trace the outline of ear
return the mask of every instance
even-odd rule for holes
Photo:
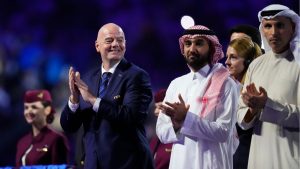
[[[98,47],[99,45],[96,39],[95,44],[95,48],[97,52],[99,52]]]
[[[296,25],[292,20],[291,22],[292,26],[293,34],[295,33]]]
[[[52,107],[51,106],[47,106],[45,109],[45,113],[47,116],[51,113]]]

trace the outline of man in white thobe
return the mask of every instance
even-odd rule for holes
[[[236,112],[237,110],[238,96],[235,83],[229,76],[227,69],[217,61],[223,57],[222,47],[213,31],[204,26],[197,25],[191,27],[185,31],[183,36],[179,40],[180,48],[190,70],[190,73],[181,76],[172,81],[167,90],[163,105],[160,106],[161,111],[157,120],[156,131],[159,139],[164,143],[173,143],[169,169],[232,169],[233,154],[237,145],[237,139],[235,135]]]
[[[238,119],[238,123],[243,129],[247,129],[253,126],[254,127],[251,144],[248,165],[248,169],[300,169],[299,133],[300,95],[300,38],[299,29],[300,20],[298,15],[287,7],[282,5],[274,4],[276,5],[269,5],[259,12],[258,16],[261,23],[259,28],[261,33],[266,53],[262,56],[254,60],[250,65],[248,69],[241,98],[239,102]]]

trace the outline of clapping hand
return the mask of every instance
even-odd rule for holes
[[[70,101],[75,104],[76,103],[80,102],[79,101],[79,97],[80,93],[76,85],[75,84],[75,71],[73,67],[70,67],[69,72],[69,81],[70,97]]]
[[[246,86],[246,91],[243,91],[242,94],[242,98],[244,103],[249,107],[255,109],[260,109],[264,108],[265,105],[268,97],[267,94],[266,90],[262,87],[259,87],[259,91],[257,91],[257,90],[254,83],[252,83]]]
[[[91,103],[93,105],[96,99],[96,97],[95,97],[90,93],[89,88],[85,82],[81,80],[79,72],[74,70],[72,66],[69,71],[69,85],[71,93],[70,99],[72,103],[78,103],[79,101],[79,95],[81,95],[84,101]]]
[[[246,91],[243,91],[241,95],[242,95],[242,100],[249,108],[250,115],[249,113],[246,117],[246,121],[251,121],[251,120],[260,110],[264,108],[267,101],[268,96],[266,91],[263,87],[259,87],[259,92],[256,88],[254,83],[252,83],[246,86]]]
[[[180,102],[169,103],[171,102],[165,102],[166,105],[163,104],[159,105],[159,109],[161,109],[163,113],[170,117],[172,121],[173,125],[175,129],[176,130],[180,128],[185,118],[187,113],[190,106],[191,105],[186,105],[181,95],[181,94],[178,95],[179,101]]]

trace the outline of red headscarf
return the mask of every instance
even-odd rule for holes
[[[182,55],[184,52],[184,41],[188,38],[194,38],[199,36],[202,37],[206,38],[211,44],[211,47],[214,49],[209,49],[213,51],[211,54],[211,64],[213,65],[218,62],[218,61],[224,57],[224,54],[222,50],[222,45],[220,44],[218,39],[214,32],[207,28],[207,27],[200,25],[195,25],[185,30],[185,31],[184,35],[179,38],[179,42],[180,48]]]

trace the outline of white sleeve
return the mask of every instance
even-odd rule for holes
[[[300,107],[296,105],[290,104],[282,104],[278,102],[272,100],[268,98],[265,107],[261,113],[260,116],[260,120],[280,125],[285,127],[298,128],[299,128],[299,121]]]
[[[254,125],[258,119],[257,117],[260,115],[255,115],[251,121],[250,122],[246,122],[245,123],[244,118],[249,108],[244,104],[241,98],[239,100],[239,108],[237,114],[237,121],[239,126],[244,130],[250,129],[250,128],[254,126]],[[259,112],[258,114],[260,114]]]
[[[69,107],[72,113],[73,111],[75,113],[79,106],[79,104],[73,104],[69,99],[68,104]]]
[[[93,110],[96,112],[98,112],[100,104],[101,98],[96,98],[96,100],[94,104],[93,105]]]
[[[215,120],[210,121],[202,118],[195,114],[190,112],[188,112],[182,127],[180,133],[188,137],[209,140],[215,142],[226,142],[229,137],[231,133],[234,126],[235,128],[238,97],[236,88],[229,80],[225,80],[225,92],[221,97],[219,101],[217,106],[215,116],[216,114]]]
[[[242,129],[246,130],[254,126],[254,125],[257,120],[258,115],[257,115],[249,122],[248,123],[244,121],[244,118],[249,108],[247,105],[245,105],[241,97],[239,97],[238,105],[237,120],[238,124]],[[243,87],[243,91],[247,90],[245,88],[250,82],[249,78],[249,74],[251,74],[250,69],[248,69],[246,75],[244,85]]]
[[[160,141],[165,144],[167,143],[171,143],[179,141],[180,137],[180,136],[176,134],[171,121],[170,117],[162,113],[159,113],[159,114],[156,125],[156,133]]]
[[[165,144],[167,143],[171,143],[179,141],[181,137],[175,131],[173,127],[172,121],[171,121],[170,117],[160,112],[156,123],[156,133],[160,141]],[[176,85],[174,85],[174,81],[172,81],[166,92],[166,95],[163,102],[172,100],[172,98],[175,93],[176,89]]]

